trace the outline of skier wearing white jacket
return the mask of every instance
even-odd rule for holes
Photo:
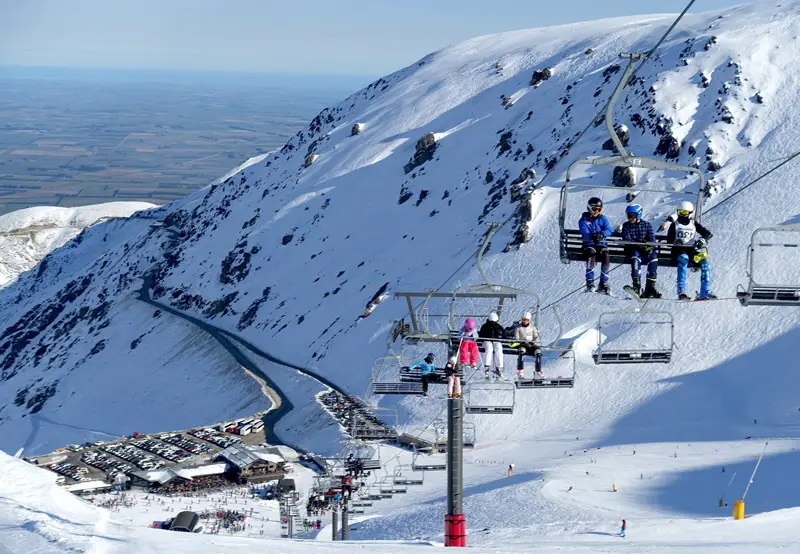
[[[523,359],[525,355],[535,356],[536,361],[535,363],[537,376],[542,376],[541,365],[541,358],[542,352],[540,346],[540,336],[538,331],[531,321],[532,316],[530,312],[525,312],[516,327],[515,332],[515,339],[518,343],[519,352],[518,357],[517,370],[518,376],[522,376],[524,366]]]

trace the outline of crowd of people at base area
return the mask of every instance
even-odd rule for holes
[[[201,494],[205,494],[229,487],[236,484],[222,475],[210,475],[197,477],[189,481],[170,482],[155,489],[152,491],[164,496],[191,496]]]
[[[90,504],[114,511],[118,511],[123,507],[129,508],[137,505],[137,501],[136,496],[125,492],[111,495],[103,495],[98,497],[92,496],[87,499]]]
[[[361,400],[356,397],[342,394],[336,391],[331,390],[324,393],[319,396],[320,401],[333,418],[343,426],[346,431],[352,435],[356,423],[360,427],[368,427],[372,429],[377,429],[390,430],[387,426],[365,406]]]
[[[220,522],[220,526],[225,529],[232,529],[236,532],[244,529],[244,525],[248,517],[247,513],[236,510],[229,510],[217,510],[214,516]]]
[[[607,238],[616,232],[624,242],[625,255],[631,267],[631,290],[641,298],[662,298],[656,287],[658,263],[657,241],[651,223],[645,220],[642,205],[632,203],[626,207],[626,221],[615,231],[607,217],[602,214],[604,206],[601,198],[591,197],[587,204],[587,211],[582,214],[579,223],[586,263],[585,275],[587,292],[595,292],[595,271],[598,261],[600,265],[599,283],[596,290],[601,293],[610,294],[609,276],[610,260]],[[683,201],[679,205],[675,213],[666,218],[659,227],[660,232],[667,231],[666,243],[672,245],[672,258],[677,266],[676,294],[678,299],[686,301],[693,299],[687,294],[686,285],[687,269],[700,270],[700,290],[696,300],[716,299],[710,288],[711,280],[707,245],[712,233],[695,220],[695,207],[691,202]],[[643,263],[646,267],[646,276],[644,290],[641,284],[641,270]]]

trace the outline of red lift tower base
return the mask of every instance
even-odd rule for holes
[[[466,516],[462,514],[445,515],[445,547],[466,547]]]

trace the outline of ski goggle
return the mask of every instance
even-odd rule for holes
[[[627,214],[627,218],[630,219],[638,219],[638,214],[634,212],[630,212],[628,213]]]
[[[691,215],[692,213],[692,211],[691,210],[679,209],[677,212],[679,216],[687,217]]]
[[[593,213],[598,213],[602,211],[603,207],[598,205],[594,205],[596,206],[591,206],[590,208]]]
[[[530,319],[526,318],[522,318],[520,321],[524,323],[529,323],[530,321]]]

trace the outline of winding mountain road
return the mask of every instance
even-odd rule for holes
[[[326,378],[307,368],[292,363],[272,355],[243,338],[200,319],[186,314],[166,304],[153,300],[150,293],[153,282],[153,273],[145,273],[142,284],[137,294],[137,299],[141,301],[189,322],[207,333],[229,352],[240,365],[263,381],[279,398],[278,402],[272,401],[277,405],[264,416],[265,432],[268,436],[273,436],[282,444],[286,445],[303,454],[308,454],[304,449],[281,438],[275,431],[275,424],[283,417],[294,409],[294,405],[272,379],[261,370],[258,365],[237,347],[236,342],[254,354],[268,361],[281,366],[292,369],[316,381],[322,385],[343,395],[348,395],[348,393]],[[170,235],[170,247],[178,243],[177,232],[169,228],[163,228]]]

